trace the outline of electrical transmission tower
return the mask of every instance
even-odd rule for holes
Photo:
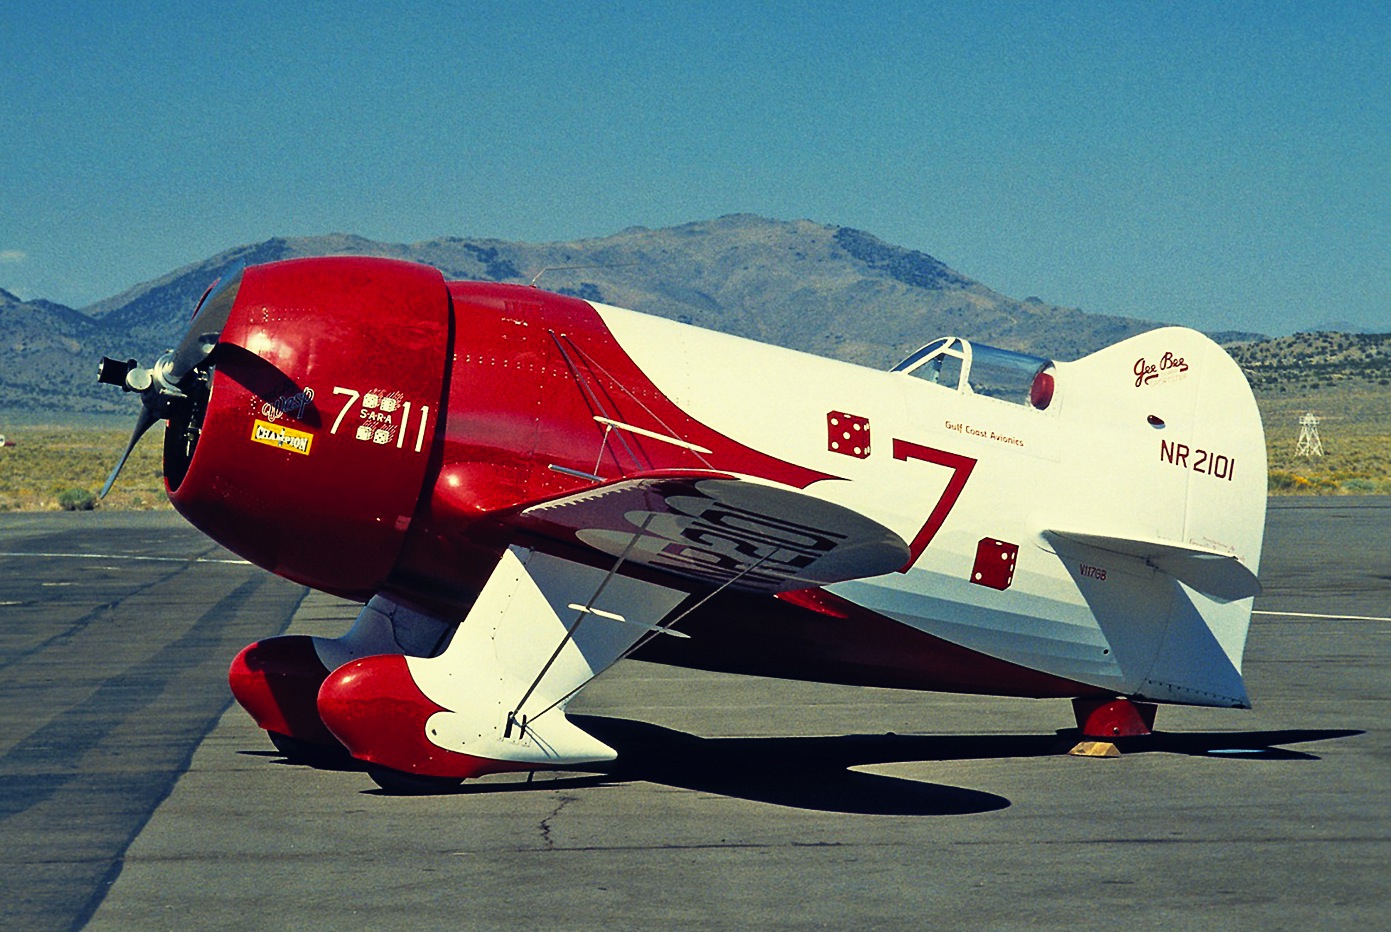
[[[1307,457],[1320,457],[1324,455],[1317,428],[1320,418],[1310,412],[1300,417],[1300,434],[1297,442],[1296,455]]]

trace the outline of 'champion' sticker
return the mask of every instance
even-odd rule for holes
[[[251,439],[256,442],[308,456],[310,452],[313,435],[308,432],[298,430],[282,425],[273,424],[263,420],[255,419]]]

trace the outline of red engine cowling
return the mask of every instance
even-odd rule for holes
[[[344,257],[285,261],[246,269],[216,351],[211,392],[190,457],[175,431],[166,432],[166,482],[172,503],[189,521],[243,557],[274,573],[345,597],[365,600],[381,588],[395,563],[429,469],[448,376],[451,335],[450,297],[441,273],[428,267],[385,259]]]

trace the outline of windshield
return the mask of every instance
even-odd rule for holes
[[[892,369],[946,387],[1045,409],[1051,401],[1053,391],[1052,360],[982,344],[973,344],[963,338],[948,337],[929,342]]]

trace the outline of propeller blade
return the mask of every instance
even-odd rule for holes
[[[206,397],[208,389],[206,378],[185,382],[188,376],[207,362],[229,317],[239,289],[245,265],[239,262],[232,266],[204,293],[195,310],[189,328],[177,349],[166,352],[148,369],[141,366],[133,359],[122,361],[102,356],[98,371],[98,381],[104,384],[119,385],[124,391],[140,393],[142,405],[133,432],[119,461],[108,477],[98,497],[105,498],[139,440],[155,422],[165,417],[186,416],[192,409],[189,395]]]
[[[176,384],[205,362],[211,353],[229,316],[239,288],[245,265],[239,262],[228,269],[208,291],[197,308],[188,330],[173,355],[169,380]]]
[[[119,461],[108,477],[98,496],[102,500],[111,489],[117,477],[136,445],[143,435],[159,418],[148,406],[142,405],[135,427],[127,445]]]

